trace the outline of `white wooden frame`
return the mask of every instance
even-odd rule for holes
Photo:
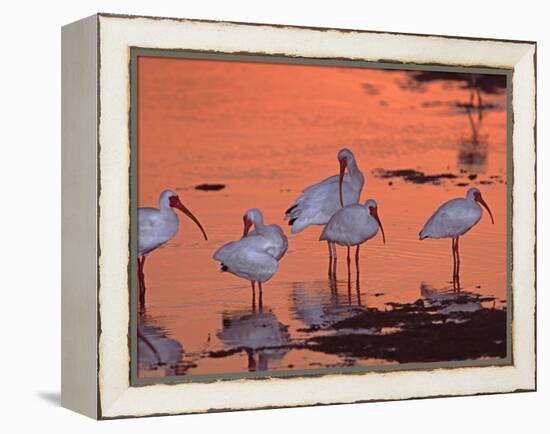
[[[62,402],[64,406],[98,419],[159,414],[171,414],[259,408],[525,391],[536,389],[535,322],[535,252],[536,234],[535,195],[536,184],[535,121],[536,44],[532,42],[507,41],[243,24],[99,14],[63,27],[63,241]],[[342,58],[376,62],[381,61],[513,69],[513,157],[514,171],[513,198],[513,365],[508,366],[381,372],[288,379],[272,378],[265,380],[241,379],[206,383],[164,384],[130,387],[128,336],[130,315],[128,283],[129,249],[129,164],[130,47],[285,55],[312,58]]]

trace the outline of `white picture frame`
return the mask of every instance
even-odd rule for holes
[[[63,240],[62,245],[62,406],[97,419],[295,406],[528,391],[536,390],[536,353],[535,330],[536,289],[535,270],[536,220],[535,206],[536,178],[536,46],[534,42],[496,40],[342,30],[98,14],[63,27],[62,39]],[[345,59],[351,61],[507,69],[511,71],[513,125],[512,140],[514,176],[512,191],[512,362],[504,366],[465,367],[412,370],[378,371],[291,378],[247,379],[171,384],[131,385],[129,327],[131,318],[129,289],[130,251],[130,64],[132,47],[154,49],[283,56],[313,59]]]

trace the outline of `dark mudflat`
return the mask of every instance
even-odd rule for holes
[[[435,184],[441,183],[442,180],[447,179],[455,179],[459,177],[451,173],[429,174],[416,170],[412,169],[386,170],[381,168],[373,169],[373,175],[379,178],[387,179],[390,178],[401,178],[406,181],[418,184],[434,183]]]
[[[208,184],[204,183],[206,184],[202,184],[195,186],[196,191],[197,190],[206,191],[218,191],[224,189],[226,186],[223,184]]]
[[[466,294],[452,301],[427,305],[423,299],[411,304],[396,305],[390,310],[369,309],[332,325],[331,330],[342,332],[329,335],[312,337],[305,344],[308,349],[325,353],[344,355],[348,357],[383,359],[400,363],[449,361],[485,358],[506,358],[506,310],[481,307],[480,303],[488,300]],[[383,328],[396,328],[397,331],[390,333],[378,333]],[[372,330],[371,334],[355,332],[358,330]]]

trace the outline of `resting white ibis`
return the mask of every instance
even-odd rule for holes
[[[193,215],[191,211],[182,204],[177,194],[170,190],[166,190],[161,193],[159,200],[159,209],[155,208],[138,208],[138,269],[140,296],[140,304],[144,307],[145,297],[144,264],[148,254],[173,238],[178,231],[179,227],[179,219],[173,208],[178,209],[186,215],[198,226],[207,241],[207,236],[199,220]]]
[[[266,243],[265,248],[266,252],[273,256],[278,262],[284,255],[288,248],[288,240],[282,229],[279,225],[273,224],[268,225],[264,224],[264,220],[262,212],[257,208],[254,208],[247,210],[243,216],[244,227],[243,238],[247,236],[262,236],[265,240]],[[252,226],[254,226],[254,231],[250,232],[249,231]]]
[[[348,276],[350,263],[349,247],[356,246],[356,252],[355,257],[357,274],[359,274],[359,251],[360,245],[374,237],[380,228],[384,244],[385,242],[385,235],[381,221],[378,214],[378,207],[375,200],[369,198],[364,205],[358,204],[351,204],[342,208],[333,215],[323,230],[319,239],[321,241],[327,241],[331,250],[334,261],[332,273],[335,278],[336,266],[336,244],[348,247]],[[329,274],[332,272],[329,267]]]
[[[482,197],[481,192],[476,188],[470,188],[467,193],[465,198],[456,198],[448,201],[441,205],[428,220],[419,234],[420,241],[426,238],[452,238],[453,266],[453,286],[455,290],[460,289],[460,284],[459,273],[460,267],[459,244],[459,237],[463,235],[478,223],[482,216],[482,209],[480,204],[486,209],[490,216],[492,224],[494,224],[493,216],[489,207]]]
[[[269,280],[278,270],[278,260],[285,254],[287,247],[287,240],[281,228],[276,225],[264,225],[261,212],[254,208],[243,215],[244,227],[243,237],[239,240],[230,242],[224,245],[214,253],[213,258],[220,263],[221,272],[229,272],[251,282],[253,301],[255,307],[255,283],[258,282],[259,290],[259,304],[262,308],[262,284]],[[253,233],[247,234],[252,223],[256,229]]]

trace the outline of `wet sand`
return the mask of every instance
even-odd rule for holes
[[[157,206],[159,192],[171,187],[202,222],[210,238],[206,243],[193,223],[181,215],[179,232],[168,244],[149,255],[146,266],[147,312],[141,325],[166,344],[170,339],[181,346],[181,358],[167,364],[141,354],[139,376],[194,375],[403,363],[410,361],[457,360],[502,357],[502,344],[507,338],[501,322],[507,306],[506,275],[506,94],[485,86],[481,92],[483,108],[481,120],[463,80],[415,80],[411,72],[146,58],[139,63],[139,206]],[[461,283],[464,291],[484,300],[476,311],[458,319],[472,324],[470,330],[455,331],[456,314],[444,313],[444,326],[427,327],[432,339],[455,337],[458,350],[450,355],[408,352],[418,328],[389,325],[381,332],[350,333],[353,337],[329,337],[345,319],[370,317],[395,306],[413,304],[424,297],[427,288],[444,295],[451,288],[452,260],[450,240],[418,240],[418,232],[428,217],[443,201],[464,195],[470,186],[479,187],[495,218],[494,226],[486,216],[461,241]],[[339,248],[338,281],[334,284],[327,279],[328,262],[326,244],[318,242],[321,226],[312,227],[297,235],[291,235],[282,216],[303,188],[338,172],[336,154],[341,147],[351,148],[366,179],[361,199],[376,198],[388,240],[384,246],[379,235],[362,247],[359,281],[353,268],[348,283],[344,249]],[[264,287],[264,311],[252,308],[249,283],[227,273],[220,273],[211,255],[220,245],[241,236],[243,211],[254,206],[262,209],[267,223],[279,223],[289,235],[289,251],[280,264],[280,270]],[[457,335],[472,337],[485,327],[487,331],[474,352]],[[403,342],[401,356],[382,351],[398,337]],[[370,329],[358,321],[357,330]]]

